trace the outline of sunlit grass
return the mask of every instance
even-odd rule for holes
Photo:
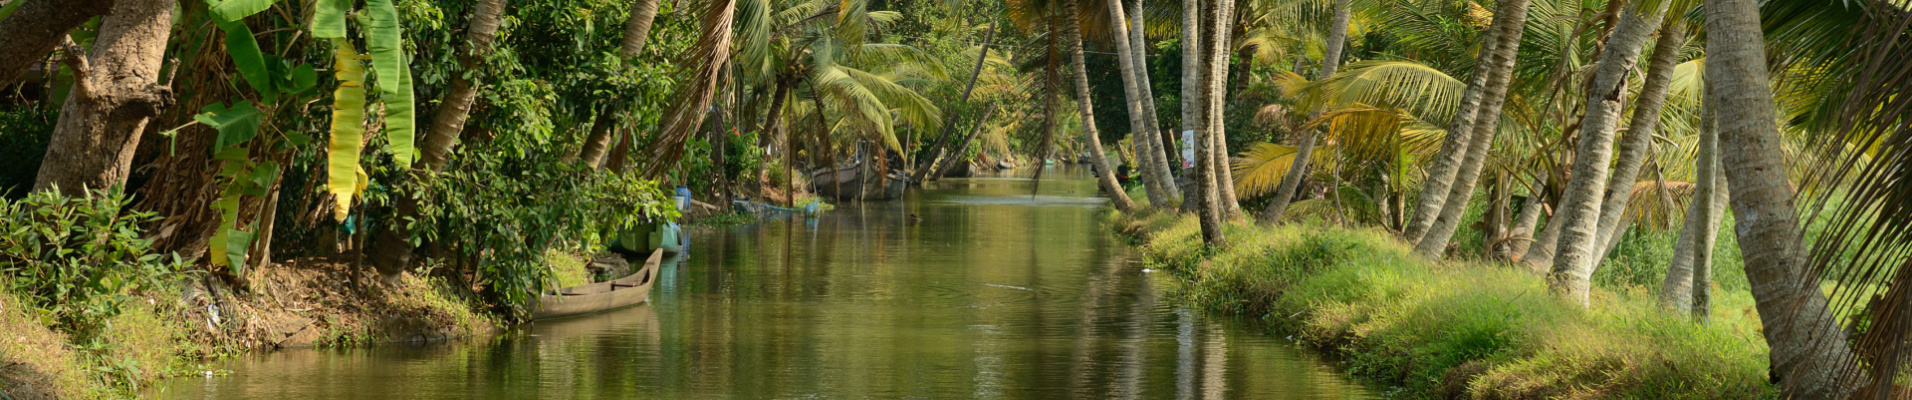
[[[1117,221],[1142,242],[1142,251],[1157,268],[1169,269],[1187,281],[1170,289],[1175,296],[1214,310],[1261,317],[1277,323],[1300,341],[1346,357],[1348,373],[1403,387],[1424,396],[1494,398],[1614,397],[1625,398],[1758,398],[1774,396],[1766,380],[1766,349],[1744,287],[1718,290],[1713,321],[1705,325],[1660,310],[1655,301],[1658,287],[1634,284],[1647,279],[1612,279],[1596,288],[1591,309],[1584,309],[1551,296],[1541,278],[1517,268],[1477,261],[1434,263],[1418,258],[1387,232],[1369,229],[1348,229],[1305,223],[1273,228],[1233,225],[1227,228],[1229,247],[1211,254],[1202,247],[1196,219],[1167,215]],[[1659,262],[1640,257],[1634,263]]]

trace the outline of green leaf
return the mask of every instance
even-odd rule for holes
[[[358,183],[358,163],[363,146],[365,105],[363,84],[365,76],[364,65],[348,40],[334,39],[336,47],[334,72],[339,84],[334,93],[334,102],[330,141],[328,147],[327,190],[335,196],[335,220],[342,222],[349,213],[350,205]]]
[[[403,53],[403,34],[398,14],[391,0],[367,0],[363,21],[365,40],[368,47],[366,52],[372,56],[373,69],[378,79],[378,89],[381,94],[397,93],[402,80],[401,76],[409,73]]]
[[[249,28],[241,22],[221,22],[216,23],[225,33],[225,43],[228,52],[247,83],[264,98],[267,103],[276,102],[277,88],[272,83],[272,76],[264,54],[260,49]]]
[[[220,22],[234,22],[267,9],[278,0],[226,0],[222,1],[208,0],[209,10]]]
[[[384,132],[396,163],[401,168],[409,168],[418,155],[414,144],[416,133],[414,90],[411,74],[401,74],[397,90],[382,97],[381,101],[385,103]]]
[[[279,175],[279,166],[276,162],[270,161],[266,161],[261,163],[253,168],[248,182],[246,182],[245,195],[256,196],[265,196],[268,192],[268,190]]]
[[[317,78],[315,69],[309,64],[300,64],[291,71],[292,87],[288,88],[287,92],[296,93],[302,93],[311,89],[316,86]]]
[[[202,108],[202,113],[195,115],[194,120],[218,130],[219,134],[215,139],[213,148],[215,152],[221,151],[229,146],[238,145],[250,140],[256,136],[259,124],[260,112],[251,103],[241,102],[229,107],[222,103],[212,103]]]
[[[331,39],[338,38],[344,38],[346,33],[346,26],[345,15],[349,10],[350,4],[349,0],[317,0],[312,20],[311,31],[314,37]]]
[[[254,233],[245,230],[235,229],[230,229],[225,234],[227,237],[226,249],[223,254],[228,260],[234,274],[239,275],[244,274],[247,251],[254,238]]]
[[[211,264],[215,266],[229,266],[230,257],[220,256],[227,254],[230,236],[226,233],[237,218],[238,208],[240,197],[237,193],[228,193],[213,205],[213,209],[220,212],[221,218],[221,223],[219,227],[219,232],[212,236],[209,242],[209,252],[213,255],[210,259]]]

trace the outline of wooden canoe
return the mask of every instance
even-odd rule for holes
[[[539,320],[585,314],[621,308],[645,302],[654,283],[664,251],[654,250],[640,269],[628,276],[613,280],[563,288],[541,294],[532,313],[532,320]]]

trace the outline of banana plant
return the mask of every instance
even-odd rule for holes
[[[244,19],[273,7],[279,0],[206,0],[215,25],[225,33],[225,48],[250,92],[241,98],[205,106],[193,119],[218,131],[212,149],[214,160],[224,162],[218,176],[223,186],[220,199],[212,205],[222,219],[210,243],[211,265],[229,268],[235,274],[244,274],[247,251],[257,233],[257,222],[238,227],[241,204],[246,196],[261,197],[269,194],[281,171],[281,164],[252,153],[255,148],[280,149],[303,146],[313,139],[305,134],[272,130],[269,123],[278,111],[309,102],[323,91],[317,91],[318,77],[314,66],[295,62],[261,50]],[[359,162],[366,142],[367,76],[372,77],[378,102],[383,105],[382,128],[391,157],[402,167],[408,167],[418,154],[412,143],[415,131],[413,89],[408,59],[403,52],[403,32],[393,0],[366,0],[363,8],[355,8],[356,0],[315,0],[309,21],[311,38],[330,41],[334,48],[333,73],[338,83],[333,93],[333,110],[327,156],[327,191],[334,195],[334,219],[344,221],[355,198],[367,188],[368,180]],[[367,52],[360,54],[348,34],[348,22],[355,21]]]

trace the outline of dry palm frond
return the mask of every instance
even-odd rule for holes
[[[1689,201],[1691,201],[1695,186],[1692,182],[1647,180],[1636,182],[1631,189],[1632,193],[1625,210],[1623,220],[1657,231],[1666,231],[1680,227]]]
[[[691,134],[700,128],[728,69],[731,52],[732,26],[736,5],[735,0],[714,0],[707,8],[701,22],[703,33],[681,60],[691,70],[692,77],[676,93],[662,129],[648,151],[651,155],[639,175],[655,178],[669,171],[683,155],[685,142]]]

